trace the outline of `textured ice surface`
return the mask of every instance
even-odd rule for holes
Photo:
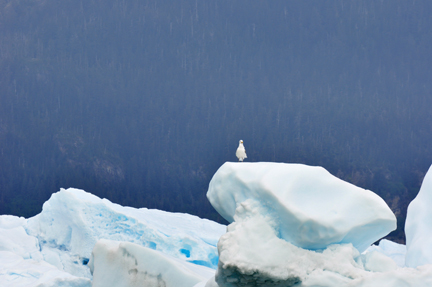
[[[381,253],[390,258],[395,262],[398,267],[405,267],[406,246],[402,244],[399,244],[385,239],[381,239],[383,240],[380,240],[379,245],[373,245],[368,248],[365,252],[366,253],[375,251]]]
[[[60,270],[44,261],[40,261],[32,259],[26,259],[14,253],[7,251],[0,251],[0,286],[5,287],[29,286],[48,287],[91,287],[91,280],[87,278],[80,278]]]
[[[173,213],[143,208],[139,209],[121,206],[99,198],[82,190],[70,188],[56,193],[44,204],[42,212],[33,218],[28,219],[27,232],[38,239],[45,260],[61,269],[78,276],[92,277],[86,265],[90,258],[91,252],[98,239],[106,239],[131,242],[195,263],[216,268],[218,259],[216,246],[218,238],[225,232],[226,227],[211,221],[187,214]]]
[[[395,270],[399,267],[398,266],[391,258],[385,255],[385,254],[378,251],[372,251],[366,253],[362,255],[363,257],[362,259],[364,268],[365,270],[375,272],[386,272]]]
[[[0,251],[9,251],[14,253],[26,259],[41,259],[42,257],[40,253],[38,241],[36,238],[27,234],[23,226],[18,226],[11,228],[0,228]]]
[[[93,274],[93,283],[92,287],[104,287],[108,286],[123,287],[159,286],[170,287],[191,287],[201,282],[206,282],[210,277],[214,276],[215,270],[194,264],[169,256],[158,251],[135,244],[127,242],[119,242],[107,240],[99,240],[94,247],[89,264]]]
[[[219,286],[229,287],[240,286],[292,286],[298,283],[305,281],[308,276],[315,271],[324,269],[344,278],[360,278],[367,273],[363,268],[363,264],[360,260],[360,254],[351,244],[333,245],[319,252],[300,248],[278,237],[278,233],[276,228],[278,223],[255,201],[250,199],[239,204],[234,217],[235,221],[228,226],[227,233],[222,236],[218,243],[219,255],[219,264],[215,280]]]
[[[410,268],[401,268],[388,272],[370,272],[364,277],[353,279],[346,278],[325,270],[315,270],[304,282],[294,287],[428,287],[432,286],[432,265],[425,265],[416,269]]]
[[[425,176],[419,192],[415,199],[409,204],[405,223],[406,245],[407,249],[406,258],[406,265],[410,267],[415,267],[427,264],[432,264],[432,166],[428,171]]]
[[[0,218],[0,286],[29,286],[48,287],[53,286],[76,287],[91,287],[91,281],[87,278],[78,277],[70,274],[59,269],[43,260],[44,259],[40,249],[39,243],[36,237],[27,234],[24,227],[26,226],[27,220],[16,216],[2,215]]]
[[[310,249],[323,249],[332,244],[341,243],[350,243],[361,252],[373,243],[396,228],[396,218],[385,202],[375,193],[360,188],[335,177],[321,167],[315,167],[298,164],[270,163],[234,163],[228,162],[221,166],[211,180],[207,196],[214,208],[228,221],[232,222],[237,207],[246,200],[251,199],[260,203],[266,216],[274,219],[279,237],[299,247]]]

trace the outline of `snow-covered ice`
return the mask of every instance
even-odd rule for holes
[[[426,264],[432,264],[432,183],[432,167],[430,167],[424,178],[419,192],[415,199],[409,204],[405,223],[406,245],[407,249],[406,258],[406,265],[410,267],[415,267]]]
[[[299,164],[271,163],[237,163],[227,162],[219,168],[210,182],[207,197],[215,209],[229,222],[233,222],[236,209],[243,202],[249,199],[260,203],[263,212],[269,218],[274,218],[279,237],[299,247],[309,249],[323,249],[332,244],[343,243],[350,243],[361,252],[377,240],[383,237],[396,228],[396,218],[383,199],[374,193],[360,188],[337,178],[321,167],[316,167]]]
[[[190,263],[154,250],[133,243],[125,242],[119,242],[101,239],[97,242],[93,250],[91,259],[89,265],[93,275],[93,287],[103,287],[110,286],[123,287],[154,286],[177,287],[191,287],[201,282],[206,281],[214,275],[215,271],[210,268]]]

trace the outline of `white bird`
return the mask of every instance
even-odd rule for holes
[[[236,155],[239,160],[239,161],[243,161],[247,157],[244,145],[243,144],[243,140],[240,140],[239,143],[239,145],[236,151]]]

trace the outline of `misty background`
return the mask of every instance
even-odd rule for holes
[[[239,139],[244,140],[249,162],[268,161],[321,165],[339,178],[375,192],[384,198],[398,218],[398,229],[387,238],[399,242],[404,242],[403,228],[407,206],[418,192],[424,175],[431,164],[432,93],[432,1],[372,0],[346,1],[170,0],[0,0],[0,213],[30,217],[40,212],[44,202],[62,187],[77,187],[122,205],[185,212],[224,222],[208,202],[205,195],[212,176],[225,161],[237,161],[235,154]]]

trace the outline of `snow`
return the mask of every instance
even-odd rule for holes
[[[237,163],[227,162],[219,168],[211,180],[207,194],[208,199],[215,209],[229,222],[233,222],[236,209],[241,203],[247,200],[253,200],[260,203],[263,213],[274,219],[277,224],[276,228],[281,238],[299,247],[307,249],[323,249],[332,244],[343,243],[349,243],[362,252],[374,242],[387,234],[396,228],[396,218],[385,202],[375,193],[360,188],[337,178],[321,167],[315,167],[299,164],[271,163]]]
[[[408,208],[405,225],[406,243],[407,250],[406,257],[406,265],[410,267],[415,267],[427,264],[432,264],[432,225],[430,220],[432,217],[432,167],[430,167],[423,180],[419,193],[409,205]]]
[[[118,287],[149,286],[182,287],[190,287],[207,280],[214,275],[215,271],[212,269],[194,264],[172,257],[161,252],[132,243],[126,242],[119,242],[101,239],[97,242],[93,250],[89,266],[93,274],[93,287],[99,287],[114,286]]]

